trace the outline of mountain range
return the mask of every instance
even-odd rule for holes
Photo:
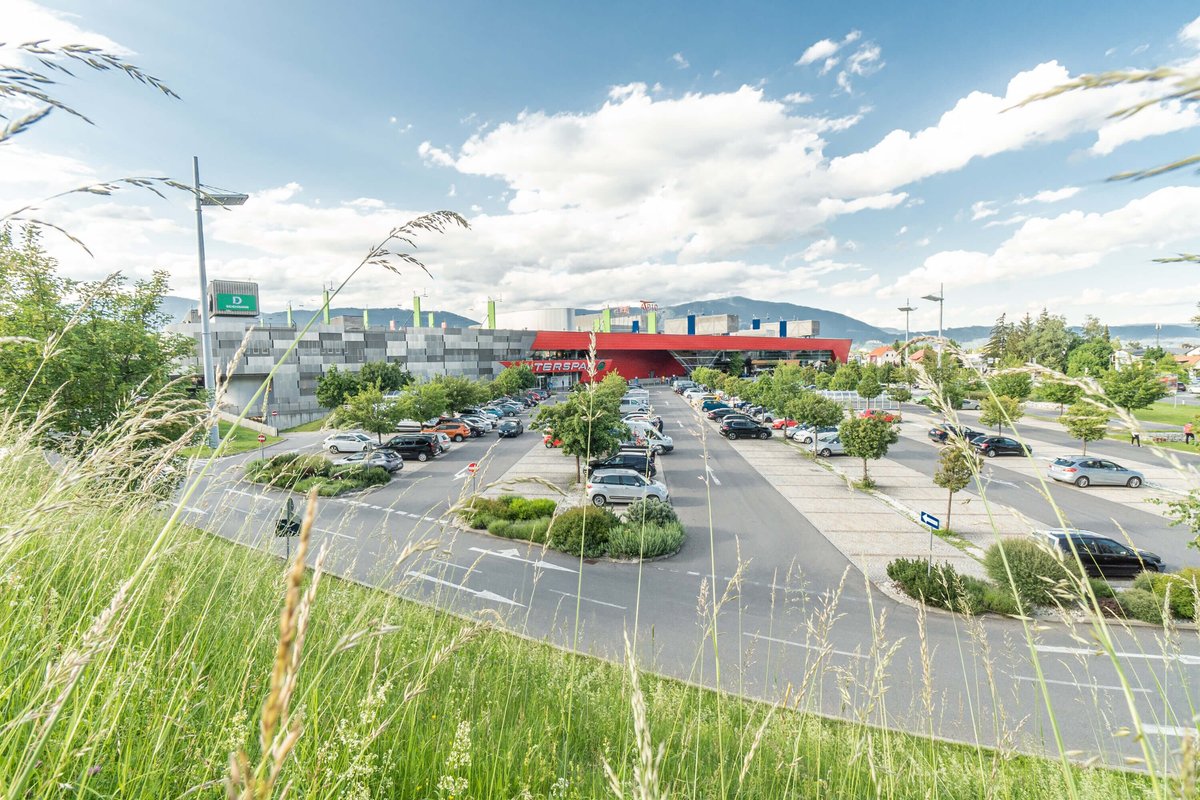
[[[820,336],[830,338],[851,338],[856,346],[864,346],[872,342],[888,343],[904,337],[903,329],[877,327],[858,319],[837,312],[785,302],[750,299],[740,295],[663,307],[664,317],[683,317],[687,315],[736,314],[742,328],[749,328],[752,319],[759,318],[764,325],[781,320],[814,320],[820,323]],[[1161,331],[1151,324],[1110,325],[1110,333],[1124,342],[1136,341],[1149,345],[1158,338],[1163,344],[1200,343],[1200,330],[1190,324],[1162,324]],[[946,328],[943,334],[967,347],[976,346],[986,340],[990,332],[990,324]],[[394,319],[398,327],[412,325],[412,311],[394,307],[368,309],[371,325],[387,325]],[[175,322],[183,319],[189,309],[197,307],[196,301],[167,295],[160,306]],[[425,317],[432,311],[437,327],[445,322],[448,327],[465,327],[479,324],[478,321],[450,312],[428,309],[422,311]],[[286,310],[262,313],[262,323],[279,325],[286,323]],[[338,307],[330,309],[330,316],[361,316],[364,309],[357,307]],[[319,311],[294,309],[293,322],[302,326]],[[937,330],[913,331],[909,335],[937,335]],[[597,313],[598,310],[577,309],[576,314]]]

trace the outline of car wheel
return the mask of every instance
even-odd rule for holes
[[[764,440],[768,439],[770,437],[770,433],[766,431],[762,431],[759,435],[758,439]]]
[[[827,448],[823,448],[818,454],[822,457],[831,457],[832,453],[831,449]]]
[[[997,453],[997,451],[993,449],[989,449],[986,453],[987,457],[992,458],[996,457]]]
[[[593,496],[592,501],[593,505],[600,507],[604,507],[606,504],[606,498],[602,495],[597,495]]]
[[[335,454],[341,453],[340,452],[339,448],[335,445],[331,445],[329,448],[329,452]]]
[[[1090,484],[1090,479],[1085,476],[1081,476],[1075,480],[1075,485],[1080,488],[1087,488]]]
[[[648,502],[659,503],[663,501],[656,495],[652,494],[648,494],[644,499]]]
[[[1128,488],[1137,488],[1141,486],[1143,482],[1141,478],[1135,476],[1130,478],[1126,484]]]
[[[1161,571],[1159,564],[1147,563],[1143,562],[1144,571],[1149,572],[1158,573]]]
[[[728,438],[731,442],[732,441],[737,439],[737,434],[733,432],[730,432],[726,434],[727,440]]]
[[[453,437],[453,441],[457,443],[461,443],[464,439],[462,435],[461,434],[457,434]]]
[[[427,461],[429,457],[426,452],[423,451],[417,454],[417,459],[419,462],[423,462]]]

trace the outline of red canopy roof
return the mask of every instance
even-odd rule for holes
[[[640,333],[595,333],[597,352],[627,351],[780,351],[801,352],[817,350],[830,350],[838,360],[843,362],[847,360],[851,344],[851,339],[716,335],[656,334]],[[558,351],[567,350],[582,351],[589,349],[591,333],[579,331],[538,331],[533,342],[533,350]]]

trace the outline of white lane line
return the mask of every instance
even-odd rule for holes
[[[866,658],[866,656],[860,653],[834,649],[830,649],[823,646],[796,642],[772,637],[755,633],[745,632],[744,636],[773,642],[805,649],[816,650],[859,659]]]
[[[696,571],[687,571],[686,575],[687,574],[691,576],[699,576],[702,574]]]
[[[1159,735],[1179,737],[1195,737],[1200,736],[1200,731],[1197,727],[1175,726],[1165,726],[1150,724],[1143,724],[1142,729],[1143,733],[1151,735]]]
[[[192,513],[199,514],[203,515],[209,513],[207,510],[198,508],[191,506],[184,505],[182,508],[185,511]]]
[[[572,593],[556,590],[550,590],[554,593],[567,597],[577,598],[584,601],[621,610],[627,610],[627,607],[603,601],[597,600]]]
[[[1127,652],[1118,652],[1114,653],[1118,658],[1160,661],[1175,661],[1186,666],[1200,666],[1200,656],[1183,654],[1169,655],[1149,653]],[[1035,647],[1038,652],[1073,655],[1100,656],[1107,655],[1104,651],[1094,648],[1085,648],[1045,645],[1039,645]]]
[[[1108,685],[1085,683],[1081,683],[1073,681],[1050,679],[1048,678],[1040,680],[1032,676],[1013,676],[1013,680],[1035,683],[1043,682],[1050,684],[1070,686],[1093,689],[1113,691],[1125,691],[1124,687],[1117,685]],[[1148,689],[1134,687],[1130,687],[1129,691],[1137,693],[1149,693]]]
[[[352,540],[356,537],[351,536],[351,535],[332,530],[317,527],[313,525],[313,529],[319,532]]]
[[[540,560],[535,561],[523,558],[519,556],[519,551],[515,548],[499,551],[473,547],[469,547],[470,551],[477,552],[486,555],[492,555],[503,558],[523,562],[544,569],[567,572],[573,574],[578,574],[576,570],[560,566]]]
[[[474,574],[482,574],[480,570],[474,565],[468,566],[463,566],[452,562],[433,560],[427,563],[427,566],[443,566],[471,572]]]
[[[524,604],[518,602],[486,590],[475,590],[468,587],[419,572],[410,570],[406,572],[407,576],[423,580],[468,593],[478,598],[518,607],[525,608]]]

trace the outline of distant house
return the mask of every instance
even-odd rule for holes
[[[1200,367],[1200,351],[1194,354],[1190,353],[1185,355],[1175,355],[1174,360],[1179,364],[1185,367],[1188,371],[1189,375],[1194,377]]]
[[[864,360],[868,363],[878,366],[882,366],[886,364],[899,365],[901,360],[899,352],[889,345],[885,345],[876,348],[865,354]]]
[[[1137,352],[1131,352],[1125,349],[1118,349],[1112,354],[1114,368],[1120,369],[1132,365],[1141,354]]]

